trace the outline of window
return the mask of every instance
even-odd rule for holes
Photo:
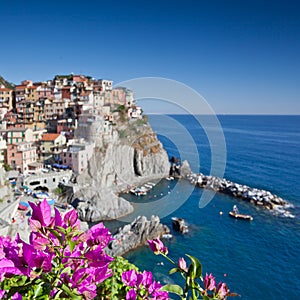
[[[47,184],[47,179],[44,179],[44,184]]]

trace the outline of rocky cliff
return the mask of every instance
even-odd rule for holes
[[[77,209],[82,220],[91,221],[95,221],[113,219],[129,214],[133,211],[133,207],[129,202],[117,196],[116,194],[132,185],[156,178],[160,178],[168,175],[170,167],[167,154],[149,125],[144,124],[140,126],[133,123],[129,125],[120,127],[109,136],[103,136],[103,140],[102,147],[95,147],[93,156],[89,162],[87,170],[76,179],[78,184],[75,188],[74,198],[77,199]]]
[[[114,256],[118,255],[122,255],[129,251],[145,244],[148,239],[154,239],[163,235],[170,232],[169,228],[165,225],[161,224],[158,216],[152,216],[149,221],[145,216],[139,216],[130,224],[128,224],[121,228],[119,230],[114,236],[113,234],[114,240],[107,246],[106,252],[110,255]]]

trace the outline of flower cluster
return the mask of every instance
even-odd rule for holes
[[[218,285],[216,285],[215,277],[210,273],[209,276],[206,272],[206,276],[205,276],[203,281],[204,285],[204,289],[202,293],[203,295],[213,297],[220,299],[224,299],[228,294],[229,296],[229,290],[226,284],[226,283],[221,282],[220,281]]]
[[[103,299],[149,300],[147,299],[167,300],[170,292],[179,295],[181,299],[225,299],[236,294],[230,293],[225,283],[220,282],[217,286],[214,276],[210,274],[202,278],[202,266],[197,258],[187,255],[191,262],[189,267],[184,258],[179,258],[177,263],[167,256],[168,250],[159,238],[147,242],[154,253],[162,255],[176,266],[168,272],[172,274],[178,271],[185,280],[184,288],[174,284],[162,285],[153,279],[151,271],[138,272],[137,268],[129,263],[124,259],[118,258],[114,259],[105,253],[104,249],[112,239],[111,235],[101,222],[85,232],[80,229],[80,224],[76,210],[71,210],[63,215],[55,208],[52,215],[50,204],[45,200],[37,204],[31,203],[32,215],[29,221],[31,231],[28,244],[22,240],[18,233],[14,241],[9,237],[0,237],[0,298],[17,300],[26,299],[93,299],[97,297]]]
[[[113,259],[104,252],[104,249],[112,238],[107,229],[100,223],[91,228],[87,233],[80,230],[80,224],[76,210],[70,210],[63,217],[55,207],[55,214],[51,217],[51,208],[46,199],[38,204],[30,203],[32,210],[32,215],[29,221],[31,232],[29,239],[31,244],[29,244],[21,240],[18,234],[14,242],[8,237],[0,237],[0,283],[14,276],[21,276],[25,277],[23,292],[28,296],[30,293],[30,288],[36,288],[38,287],[52,298],[56,297],[80,297],[86,299],[93,299],[96,295],[97,284],[99,284],[111,275],[108,266]],[[1,294],[6,294],[5,285],[3,282]]]
[[[192,261],[188,267],[184,258],[179,258],[177,264],[173,260],[167,256],[168,250],[159,238],[152,240],[148,240],[149,247],[155,254],[159,254],[165,257],[171,263],[176,266],[170,270],[169,274],[180,273],[185,280],[184,288],[181,288],[181,286],[173,284],[167,284],[161,289],[167,291],[177,294],[182,299],[190,299],[194,300],[199,299],[203,299],[207,300],[212,299],[225,299],[230,296],[238,296],[238,294],[232,293],[231,294],[226,284],[221,282],[216,286],[215,277],[211,274],[207,274],[203,279],[202,272],[202,266],[198,259],[190,255],[186,256]],[[201,287],[200,281],[203,283]]]
[[[129,287],[129,289],[126,295],[126,300],[145,299],[149,299],[164,300],[168,299],[168,293],[161,290],[162,286],[160,283],[153,280],[151,272],[144,271],[143,273],[140,273],[135,270],[130,270],[122,273],[122,280],[125,285]]]

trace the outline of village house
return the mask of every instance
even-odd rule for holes
[[[6,156],[6,163],[25,175],[27,175],[29,170],[29,164],[35,163],[37,160],[36,146],[33,146],[31,142],[21,142],[23,143],[15,144],[9,144],[7,145]]]
[[[8,88],[7,89],[4,85],[0,85],[0,108],[6,108],[7,110],[8,111],[12,109],[13,107],[14,92],[12,89]]]
[[[36,83],[33,85],[37,86],[37,96],[39,101],[44,101],[49,98],[53,98],[54,96],[50,82],[44,82],[42,83]]]
[[[25,103],[30,102],[36,102],[38,99],[37,87],[33,85],[32,81],[30,80],[26,80],[22,82],[21,81],[21,85],[17,85],[15,88],[16,103],[20,102],[25,100]]]
[[[44,133],[42,137],[40,145],[40,148],[39,159],[43,161],[44,162],[51,163],[60,161],[59,160],[60,154],[65,147],[66,145],[66,138],[64,135],[56,133]]]
[[[142,117],[142,108],[138,106],[133,106],[135,107],[130,107],[128,110],[127,115],[128,113],[128,118],[131,119],[142,119],[143,115]]]
[[[89,114],[84,113],[79,116],[77,129],[76,129],[75,133],[75,137],[78,138],[83,138],[87,140],[89,142],[95,142],[97,146],[99,142],[100,145],[104,135],[110,135],[112,132],[112,125],[110,121],[106,120],[105,120],[104,116],[101,115]]]
[[[68,102],[66,100],[62,99],[48,99],[45,101],[44,110],[46,120],[56,119],[57,118],[64,115],[66,111],[66,107],[68,106]]]
[[[6,141],[0,134],[0,166],[1,166],[6,162],[5,159],[5,153],[7,148]]]
[[[32,125],[34,121],[34,102],[30,101],[23,100],[16,103],[16,109],[18,116],[18,121],[26,126]]]
[[[1,122],[1,130],[3,130],[15,128],[23,128],[24,126],[24,125],[19,119],[18,114],[17,114],[12,111],[8,111],[4,116]]]
[[[28,128],[22,127],[24,128],[12,128],[4,130],[0,130],[1,135],[3,136],[6,141],[7,144],[18,144],[24,142],[33,142],[31,143],[37,142],[41,139],[42,135],[47,131],[44,129],[37,128],[37,129]]]
[[[112,91],[113,86],[113,82],[112,80],[100,79],[99,81],[98,79],[98,84],[101,88],[101,91]]]
[[[70,140],[68,144],[68,148],[63,150],[63,151],[60,155],[60,160],[62,164],[67,166],[72,169],[72,171],[76,173],[77,174],[81,174],[88,166],[88,162],[91,158],[93,154],[93,150],[96,144],[92,143],[88,143],[83,140],[85,139],[72,139],[74,140]]]

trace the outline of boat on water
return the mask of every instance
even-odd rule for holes
[[[130,190],[131,193],[137,196],[143,196],[148,194],[146,193],[148,193],[150,189],[147,188],[143,186],[142,187],[134,188]]]
[[[238,219],[250,220],[251,222],[253,219],[254,218],[250,215],[247,215],[234,212],[235,211],[230,211],[229,214],[232,217]]]

